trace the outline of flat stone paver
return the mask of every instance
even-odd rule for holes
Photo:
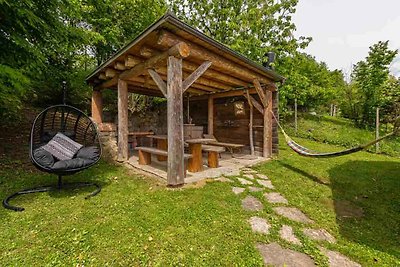
[[[221,178],[217,178],[216,180],[222,182],[234,182],[230,179],[225,177],[219,177]]]
[[[326,241],[330,243],[336,243],[336,240],[327,230],[323,229],[317,229],[305,228],[307,229],[303,229],[303,233],[308,237],[313,240],[320,241]]]
[[[243,209],[244,209],[248,211],[259,211],[263,209],[264,208],[262,203],[256,198],[252,196],[248,196],[242,200],[242,205]]]
[[[239,187],[232,187],[233,194],[234,193],[237,195],[245,191],[245,188]]]
[[[262,174],[258,174],[257,172],[256,177],[257,175],[260,179],[269,180],[269,179],[266,175]]]
[[[313,223],[313,221],[307,217],[304,213],[299,210],[299,209],[291,207],[276,207],[272,209],[280,215],[294,221],[304,223]]]
[[[245,173],[254,174],[258,172],[254,170],[249,168],[245,168],[241,170],[244,172],[242,173]]]
[[[252,182],[242,178],[238,178],[238,181],[243,185],[251,185],[254,183]]]
[[[320,247],[321,252],[327,257],[328,257],[330,267],[361,267],[361,265],[351,260],[345,256],[337,252],[326,249],[327,248]]]
[[[251,187],[248,187],[250,192],[258,192],[263,191],[263,189],[259,187],[249,186]]]
[[[279,232],[280,237],[284,240],[293,244],[300,245],[302,245],[301,241],[296,237],[291,226],[285,225],[283,225]]]
[[[263,180],[257,179],[257,182],[261,185],[265,187],[270,189],[274,189],[275,188],[272,184],[271,181],[267,180]]]
[[[243,176],[251,180],[255,179],[253,178],[255,177],[251,174],[243,174]]]
[[[264,196],[266,200],[270,203],[274,203],[273,204],[277,203],[288,204],[288,203],[287,199],[283,197],[280,193],[272,192],[270,193],[265,193]]]
[[[265,244],[259,243],[255,245],[259,251],[263,259],[265,265],[268,266],[273,265],[271,266],[302,267],[307,267],[316,266],[312,258],[305,254],[293,250],[282,248],[279,244],[275,243]]]
[[[271,226],[267,221],[266,219],[254,216],[255,217],[251,217],[248,221],[250,224],[253,232],[264,234],[268,234]]]

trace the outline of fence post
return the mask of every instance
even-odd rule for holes
[[[377,107],[376,110],[376,137],[374,138],[378,139],[379,137],[380,120],[379,107]],[[380,146],[379,142],[377,143],[376,144],[376,153],[380,153]]]

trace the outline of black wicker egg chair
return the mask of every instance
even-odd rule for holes
[[[38,169],[44,172],[55,174],[58,176],[58,184],[23,190],[15,193],[9,196],[3,200],[3,207],[16,211],[23,211],[24,208],[10,205],[9,201],[13,198],[19,195],[57,190],[65,188],[79,188],[89,186],[93,186],[97,189],[87,196],[86,199],[95,195],[101,191],[101,187],[97,184],[88,182],[68,183],[63,184],[62,179],[63,176],[71,175],[86,169],[94,165],[100,160],[102,151],[96,126],[90,118],[77,108],[65,104],[61,105],[57,105],[47,108],[38,115],[34,121],[30,135],[30,142],[29,155],[32,162]],[[47,144],[58,132],[83,146],[72,159],[62,160],[58,160],[41,147]]]

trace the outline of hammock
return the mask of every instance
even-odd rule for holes
[[[342,156],[358,152],[379,142],[386,138],[396,134],[400,131],[400,117],[396,120],[395,127],[394,131],[382,137],[362,145],[357,146],[352,148],[340,151],[324,153],[309,149],[298,144],[289,136],[286,133],[275,116],[273,112],[271,112],[274,118],[282,132],[285,138],[287,144],[293,151],[302,156],[308,157],[321,158],[326,158]]]

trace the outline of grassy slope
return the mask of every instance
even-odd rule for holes
[[[400,266],[400,197],[399,193],[400,183],[400,159],[381,155],[376,155],[364,152],[338,158],[324,159],[316,159],[300,157],[282,144],[279,159],[258,167],[258,170],[268,175],[271,179],[279,192],[283,193],[289,201],[289,203],[298,207],[316,221],[316,225],[330,231],[338,240],[337,245],[327,245],[332,249],[337,250],[366,266]],[[338,149],[330,145],[322,144],[303,139],[296,138],[302,145],[322,151]],[[347,216],[348,212],[359,213],[361,207],[365,214],[360,218]]]
[[[349,148],[361,144],[363,144],[375,139],[375,130],[367,130],[354,127],[352,121],[346,119],[327,116],[315,116],[304,114],[302,114],[299,119],[298,124],[298,131],[297,136],[323,143],[331,144],[340,146],[344,146]],[[380,143],[381,147],[381,153],[397,157],[400,157],[400,137],[391,137]],[[287,123],[284,127],[289,134],[294,136],[294,123]],[[385,127],[382,126],[380,136],[385,135]],[[375,146],[371,146],[368,151],[375,152]]]

